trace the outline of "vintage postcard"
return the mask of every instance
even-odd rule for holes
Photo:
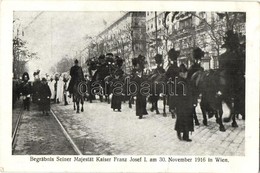
[[[180,1],[17,1],[1,1],[1,63],[0,164],[0,172],[259,172],[259,14],[259,4],[255,2]]]

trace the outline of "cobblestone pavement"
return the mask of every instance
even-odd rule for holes
[[[224,123],[227,132],[220,132],[219,127],[214,118],[209,119],[208,126],[202,125],[202,116],[199,107],[197,109],[198,117],[201,124],[200,126],[195,126],[195,131],[190,135],[192,142],[179,141],[176,135],[176,131],[174,129],[176,119],[172,119],[170,115],[164,117],[151,112],[142,119],[138,119],[135,115],[135,106],[131,109],[128,108],[126,103],[122,105],[122,112],[114,112],[111,109],[109,104],[96,101],[92,103],[85,102],[84,109],[86,110],[82,113],[76,115],[72,105],[65,106],[61,104],[52,105],[52,108],[55,114],[56,114],[83,154],[122,155],[209,155],[244,156],[245,146],[245,123],[242,119],[237,120],[239,128],[233,128],[230,123]],[[228,114],[227,109],[224,104],[224,116]],[[158,107],[162,108],[162,104]],[[146,107],[149,108],[150,104]]]
[[[76,154],[72,147],[63,134],[58,124],[52,115],[47,116],[38,111],[36,106],[33,104],[30,111],[22,111],[22,115],[20,125],[18,129],[15,145],[13,151],[13,155],[51,155],[49,154],[56,155],[72,155]],[[19,105],[15,106],[13,110],[13,124],[15,124],[22,105],[18,103]]]

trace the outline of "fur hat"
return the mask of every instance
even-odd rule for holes
[[[100,55],[98,59],[105,59],[105,55],[101,54],[103,55]]]
[[[42,81],[46,81],[45,82],[48,80],[44,77],[43,76]]]
[[[154,57],[156,64],[162,64],[163,60],[163,58],[161,54],[156,54],[156,56]]]
[[[224,44],[223,43],[222,48],[228,48],[233,49],[233,50],[238,48],[239,46],[239,38],[238,34],[233,32],[233,30],[229,30],[226,32],[226,36],[224,38],[223,36]]]
[[[193,58],[196,60],[200,60],[202,56],[203,58],[205,53],[204,51],[203,51],[198,47],[194,49],[193,52]]]
[[[29,75],[27,72],[24,72],[22,76],[22,80],[24,81],[25,75],[28,79],[29,80],[30,80]]]
[[[105,55],[109,56],[113,56],[113,54],[112,53],[108,53]]]
[[[115,76],[122,76],[124,73],[125,72],[121,69],[117,69],[114,73]]]
[[[173,48],[168,51],[168,56],[172,61],[176,61],[179,55],[180,55],[180,51],[177,51]]]
[[[122,67],[123,63],[123,59],[118,56],[116,56],[116,63],[118,67]]]
[[[135,68],[136,66],[137,68],[138,60],[137,58],[133,58],[132,60],[132,64]]]
[[[76,64],[78,64],[78,60],[77,59],[73,62]]]
[[[140,54],[137,58],[139,66],[139,69],[144,69],[144,66],[146,62],[145,61],[145,57],[141,55]]]
[[[33,76],[39,75],[40,71],[38,68],[37,71],[33,73]]]

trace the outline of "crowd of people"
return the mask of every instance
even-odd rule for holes
[[[126,96],[125,91],[119,92],[115,92],[118,87],[114,85],[105,85],[105,82],[109,81],[115,84],[120,81],[124,81],[127,77],[131,78],[138,86],[142,86],[144,81],[155,82],[162,81],[167,82],[176,79],[178,80],[174,82],[182,83],[175,88],[175,95],[170,95],[167,91],[164,95],[168,95],[167,104],[168,102],[170,112],[174,112],[177,116],[175,127],[178,139],[190,142],[189,133],[190,132],[194,131],[194,126],[193,117],[196,116],[195,108],[197,105],[198,90],[193,89],[197,87],[199,79],[196,79],[192,84],[192,75],[198,71],[204,71],[200,64],[201,59],[204,55],[204,52],[198,47],[193,49],[193,65],[188,69],[185,64],[178,65],[177,60],[180,54],[180,51],[176,51],[173,47],[168,53],[169,67],[165,70],[163,67],[163,59],[162,55],[158,54],[154,57],[157,67],[153,70],[151,74],[145,74],[145,57],[141,55],[132,59],[132,66],[131,74],[126,74],[122,68],[123,63],[123,59],[110,53],[106,55],[100,55],[98,59],[94,58],[89,61],[88,75],[84,75],[82,69],[78,64],[78,60],[75,60],[75,64],[70,70],[70,74],[56,74],[53,76],[48,76],[44,77],[40,80],[39,75],[40,71],[34,72],[34,83],[29,83],[29,75],[26,71],[22,77],[22,82],[19,88],[23,100],[24,110],[30,110],[30,99],[32,94],[32,102],[39,104],[39,110],[47,115],[50,110],[50,103],[64,103],[64,105],[68,105],[68,99],[72,98],[72,94],[76,94],[75,85],[78,85],[80,81],[85,81],[88,87],[87,92],[87,98],[91,103],[95,96],[91,90],[95,81],[99,81],[102,92],[106,89],[109,91],[103,95],[99,93],[100,99],[104,96],[108,97],[112,94],[111,107],[112,110],[122,112],[122,102]],[[159,95],[157,94],[151,93],[147,95],[142,94],[142,88],[138,87],[136,93],[130,96],[130,101],[134,96],[135,100],[136,116],[141,119],[148,114],[146,107],[148,98],[149,95],[154,109],[159,113],[157,104],[153,104],[159,100]],[[209,102],[206,108],[213,109]],[[195,118],[195,123],[198,124],[197,120]],[[228,61],[226,57],[225,62]],[[82,95],[84,98],[86,95]]]

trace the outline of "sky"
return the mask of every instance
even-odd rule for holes
[[[34,12],[14,12],[14,29],[19,28],[19,36],[27,41],[27,48],[32,52],[37,52],[39,59],[30,61],[28,64],[30,72],[37,71],[35,70],[40,69],[44,74],[49,73],[50,68],[56,63],[63,57],[67,55],[72,58],[76,55],[76,52],[82,50],[86,47],[89,40],[86,39],[86,36],[94,36],[98,34],[115,21],[125,14],[125,12],[55,12],[44,12],[36,11]],[[21,35],[23,30],[23,36]]]

